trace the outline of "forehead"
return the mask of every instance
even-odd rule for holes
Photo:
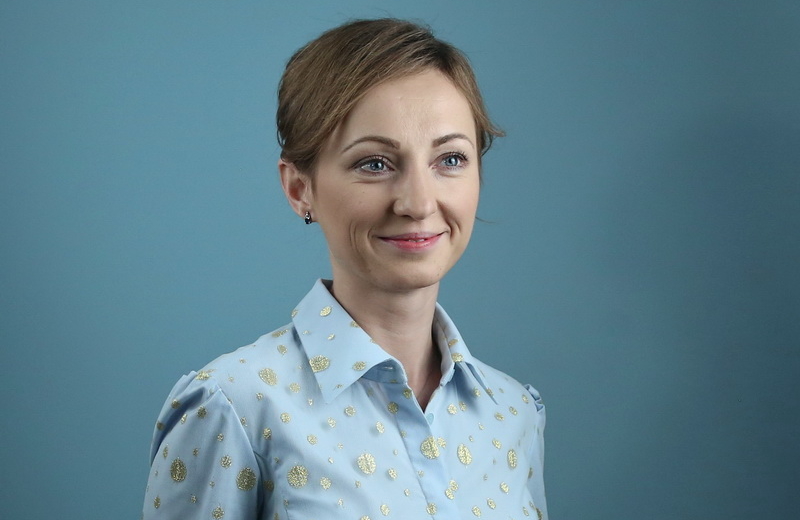
[[[403,142],[425,141],[453,133],[460,133],[468,135],[474,146],[476,134],[475,122],[470,105],[466,98],[447,76],[433,69],[389,81],[378,85],[368,91],[345,118],[330,138],[330,142],[334,147],[365,135],[381,135]]]

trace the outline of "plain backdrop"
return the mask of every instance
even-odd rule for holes
[[[330,275],[325,245],[318,226],[307,227],[288,209],[277,180],[274,117],[276,84],[290,53],[319,33],[350,18],[394,16],[420,20],[470,55],[492,116],[507,133],[486,156],[480,218],[468,253],[444,281],[440,298],[477,356],[540,390],[548,407],[546,481],[552,520],[779,519],[797,514],[800,481],[800,3],[794,0],[730,1],[437,1],[70,0],[0,3],[0,318],[2,415],[0,515],[7,519],[139,518],[149,466],[148,451],[154,420],[170,388],[181,375],[289,321],[289,312],[318,277]]]

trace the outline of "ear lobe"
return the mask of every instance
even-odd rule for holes
[[[278,165],[282,187],[289,203],[296,214],[301,217],[312,208],[313,196],[311,188],[311,180],[309,176],[297,169],[296,165],[279,158]]]

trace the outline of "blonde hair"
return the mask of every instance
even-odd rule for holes
[[[371,20],[356,20],[329,30],[297,51],[288,62],[279,85],[277,116],[278,141],[282,149],[281,158],[292,163],[301,171],[312,174],[318,156],[328,138],[368,90],[384,82],[430,69],[438,70],[450,79],[468,101],[475,121],[478,146],[481,156],[489,149],[494,138],[504,135],[490,120],[472,69],[466,56],[453,46],[434,37],[430,29],[407,21],[387,18]]]

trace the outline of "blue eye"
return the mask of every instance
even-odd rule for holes
[[[448,167],[457,167],[460,163],[461,159],[458,157],[454,155],[450,155],[444,159],[444,165]]]
[[[462,168],[466,166],[467,160],[463,154],[459,153],[451,153],[443,157],[440,164],[447,169],[457,169]]]
[[[355,168],[363,172],[370,173],[381,173],[386,172],[389,168],[387,162],[383,158],[379,157],[370,157],[372,158],[367,158],[361,161],[355,165]]]
[[[368,162],[363,166],[370,171],[383,171],[386,165],[382,160],[378,159],[373,159]]]

